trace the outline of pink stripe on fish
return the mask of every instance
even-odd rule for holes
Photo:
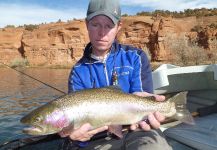
[[[49,124],[56,128],[63,128],[69,125],[69,122],[63,111],[57,110],[55,111],[48,116],[47,117],[45,121],[44,122],[45,124]]]

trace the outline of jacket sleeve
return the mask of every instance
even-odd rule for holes
[[[152,72],[149,60],[148,60],[147,56],[144,51],[140,50],[138,50],[137,53],[138,54],[134,61],[134,71],[132,77],[131,89],[130,93],[144,91],[149,93],[153,93],[153,85],[152,76]]]
[[[85,88],[83,83],[82,83],[78,73],[77,73],[75,68],[72,68],[72,69],[69,76],[68,81],[68,93],[84,89]]]

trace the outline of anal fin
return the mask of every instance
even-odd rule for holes
[[[120,138],[123,138],[122,130],[122,126],[120,125],[110,125],[108,128],[108,130],[109,132],[114,134],[115,135]]]

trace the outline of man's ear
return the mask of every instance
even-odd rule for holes
[[[122,23],[121,20],[118,24],[118,33],[122,27]]]

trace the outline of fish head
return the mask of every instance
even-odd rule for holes
[[[47,104],[34,110],[22,118],[21,118],[20,122],[31,127],[27,128],[26,128],[22,131],[27,134],[34,135],[44,135],[51,134],[59,132],[65,127],[69,125],[69,120],[66,115],[65,115],[63,110],[59,108],[52,104]]]

